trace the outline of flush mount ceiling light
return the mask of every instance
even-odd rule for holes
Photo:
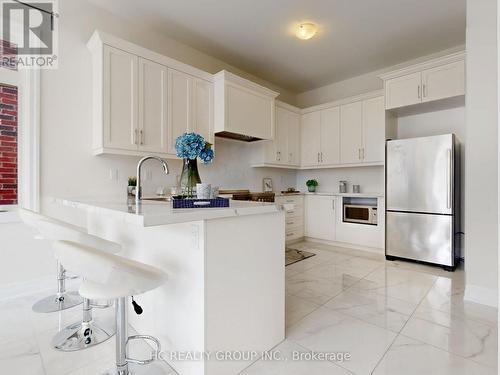
[[[296,37],[303,40],[307,40],[312,38],[317,32],[317,26],[313,23],[308,22],[306,23],[302,23],[297,26],[296,33],[295,32]]]

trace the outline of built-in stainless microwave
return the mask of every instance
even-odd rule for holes
[[[344,204],[343,211],[343,221],[346,222],[366,224],[373,225],[377,225],[377,206],[362,205]]]

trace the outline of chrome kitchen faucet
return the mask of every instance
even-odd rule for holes
[[[165,174],[169,175],[169,170],[167,162],[163,159],[155,156],[146,156],[139,161],[137,167],[137,178],[136,195],[135,199],[136,203],[136,205],[138,205],[142,199],[142,189],[141,172],[142,166],[144,162],[150,159],[154,159],[162,163],[163,171],[164,169]]]

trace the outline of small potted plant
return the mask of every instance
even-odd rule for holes
[[[137,178],[134,176],[128,178],[127,195],[130,197],[134,197],[135,195],[137,182]]]
[[[318,184],[317,180],[313,179],[311,179],[306,182],[306,186],[308,187],[308,191],[311,192],[315,192],[318,185]]]

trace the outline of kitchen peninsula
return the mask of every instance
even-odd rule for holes
[[[231,201],[229,208],[172,210],[170,202],[143,201],[138,206],[121,201],[75,200],[55,199],[65,212],[73,212],[85,218],[89,233],[122,244],[124,256],[158,267],[168,274],[168,280],[164,286],[135,298],[145,311],[141,316],[129,309],[129,320],[134,329],[143,334],[150,334],[160,338],[164,358],[179,374],[200,375],[235,375],[258,358],[236,361],[224,361],[215,359],[215,352],[230,351],[261,352],[272,348],[284,339],[285,282],[284,271],[284,214],[271,203]],[[197,356],[196,360],[174,360],[183,356]],[[66,221],[73,221],[69,214]],[[212,353],[209,358],[203,353]]]

